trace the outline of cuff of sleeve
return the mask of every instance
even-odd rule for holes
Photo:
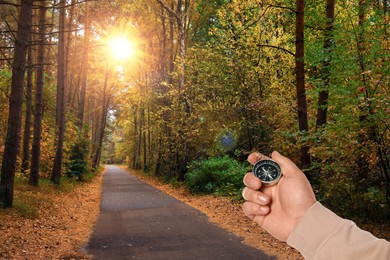
[[[298,250],[304,257],[306,259],[315,259],[317,251],[326,240],[334,233],[339,229],[343,222],[343,219],[335,214],[331,211],[326,208],[320,203],[316,202],[305,214],[302,219],[297,226],[293,231],[288,238],[286,242],[291,246]]]

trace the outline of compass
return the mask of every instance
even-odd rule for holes
[[[254,165],[253,170],[253,174],[261,180],[264,185],[268,185],[268,186],[276,184],[278,182],[282,175],[281,169],[280,167],[275,161],[271,160],[260,160]]]

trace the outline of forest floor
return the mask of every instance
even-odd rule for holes
[[[101,195],[102,174],[99,174],[95,179],[82,185],[75,185],[71,187],[55,189],[49,183],[36,188],[26,185],[17,185],[15,192],[15,208],[0,211],[0,259],[88,259],[89,257],[83,249],[87,244],[98,215]],[[270,255],[276,256],[280,259],[304,259],[299,253],[285,243],[279,242],[245,216],[241,209],[242,201],[232,201],[228,198],[209,195],[198,195],[190,194],[184,186],[167,184],[143,173],[133,170],[129,170],[133,175],[172,196],[205,213],[212,222],[244,239],[244,243],[257,248]],[[382,238],[390,239],[390,226],[359,225],[363,228]],[[31,201],[36,201],[32,205]]]
[[[88,259],[89,257],[84,253],[83,248],[87,243],[98,216],[101,194],[102,172],[89,182],[81,183],[76,181],[70,182],[62,181],[60,186],[56,187],[46,180],[42,180],[37,188],[27,185],[27,178],[16,178],[14,197],[14,207],[6,210],[0,208],[0,259],[29,259],[33,260],[50,259]]]

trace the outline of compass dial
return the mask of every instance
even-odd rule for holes
[[[277,183],[281,177],[282,175],[280,166],[275,162],[271,160],[261,160],[254,165],[253,170],[254,175],[258,177],[265,185],[272,185]]]

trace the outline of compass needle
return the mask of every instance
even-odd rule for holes
[[[262,160],[260,161],[259,161],[254,165],[253,170],[254,175],[258,177],[265,185],[273,185],[277,183],[281,177],[282,175],[281,169],[279,165],[275,162],[272,160]]]

